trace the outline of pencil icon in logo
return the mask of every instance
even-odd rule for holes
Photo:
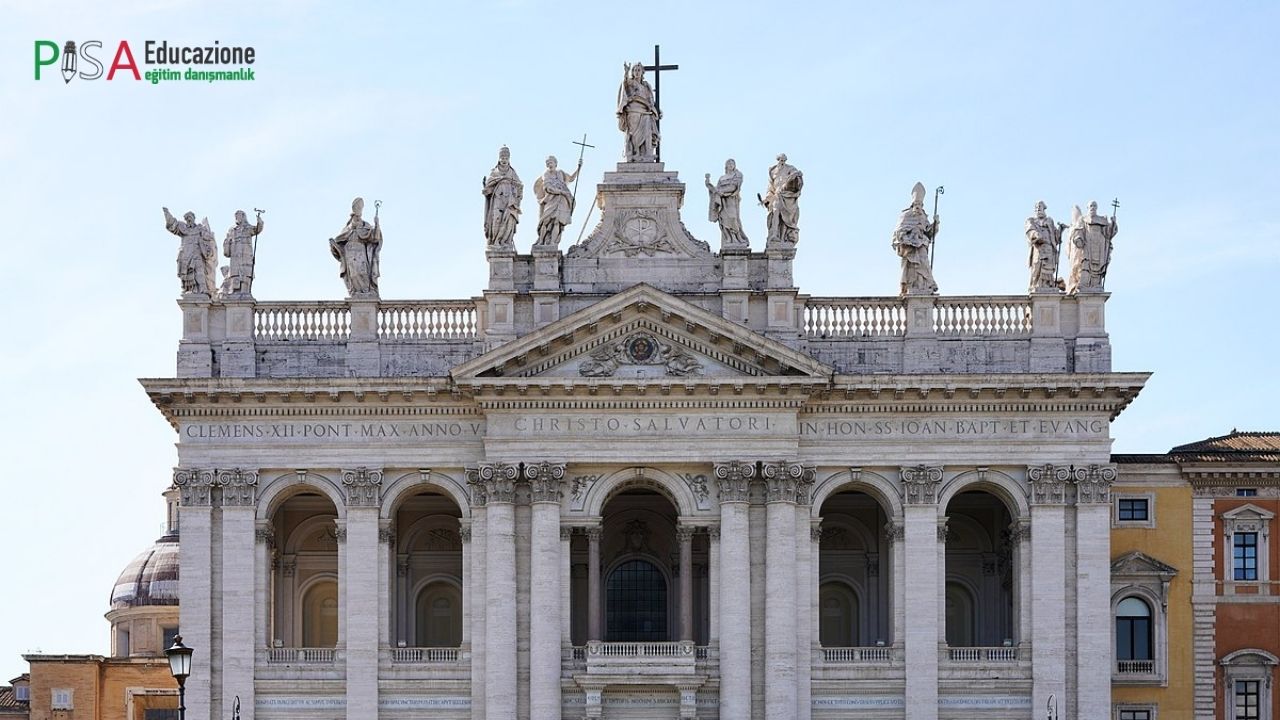
[[[77,65],[76,46],[74,41],[67,41],[64,48],[61,66],[61,71],[65,83],[69,83],[74,76],[76,71]]]

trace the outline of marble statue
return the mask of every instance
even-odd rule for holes
[[[1119,229],[1114,216],[1108,217],[1098,214],[1097,201],[1090,201],[1087,213],[1080,213],[1078,206],[1074,208],[1073,219],[1069,236],[1069,254],[1071,270],[1066,289],[1069,293],[1086,292],[1102,292],[1113,248],[1112,241]]]
[[[659,140],[658,122],[662,116],[656,106],[653,89],[644,77],[644,62],[640,61],[633,64],[624,64],[624,77],[618,91],[617,112],[618,127],[625,135],[625,157],[627,162],[656,162]]]
[[[483,182],[482,192],[485,198],[485,210],[484,231],[488,246],[498,248],[514,248],[514,237],[519,219],[521,202],[523,197],[523,185],[514,169],[510,164],[510,150],[504,146],[499,151],[498,162]]]
[[[223,245],[223,255],[230,260],[223,281],[223,294],[229,296],[251,297],[256,257],[256,236],[262,232],[264,225],[260,216],[254,224],[248,223],[245,212],[239,209],[235,214],[235,224],[227,231]]]
[[[1025,232],[1029,246],[1029,257],[1028,261],[1030,270],[1029,292],[1059,291],[1058,270],[1062,232],[1068,225],[1055,222],[1046,212],[1046,205],[1042,200],[1036,203],[1033,215],[1026,220]]]
[[[340,263],[340,273],[351,297],[378,297],[379,257],[383,238],[377,214],[372,225],[362,219],[364,200],[358,197],[353,202],[350,217],[341,231],[329,241],[331,253]]]
[[[196,224],[194,212],[189,211],[184,214],[182,222],[172,216],[168,208],[164,206],[163,210],[167,230],[181,239],[177,263],[177,272],[184,295],[204,294],[212,298],[216,292],[216,241],[206,219],[202,224]]]
[[[919,181],[912,189],[912,199],[910,205],[902,211],[898,224],[892,235],[892,246],[901,259],[901,273],[900,291],[901,295],[916,294],[935,294],[938,290],[931,268],[930,248],[939,226],[938,217],[930,220],[924,208],[925,188]]]
[[[736,163],[732,158],[725,162],[725,173],[714,186],[710,182],[710,174],[704,174],[704,180],[710,196],[709,220],[718,223],[721,233],[722,248],[749,248],[749,241],[742,227],[740,216],[741,188],[743,181],[743,174],[736,169]]]
[[[795,167],[787,164],[787,156],[779,153],[776,164],[769,169],[769,185],[764,197],[758,199],[767,211],[767,246],[794,246],[798,240],[798,224],[799,214],[798,201],[803,185],[803,174]]]
[[[563,230],[571,220],[575,201],[570,186],[582,169],[580,159],[575,173],[567,173],[558,169],[556,156],[549,156],[546,161],[547,171],[535,181],[534,191],[540,206],[540,214],[537,231],[537,245],[545,247],[557,247]]]

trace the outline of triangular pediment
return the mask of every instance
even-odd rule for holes
[[[1179,574],[1177,569],[1139,551],[1134,551],[1120,555],[1111,562],[1111,572],[1113,576],[1164,576],[1171,577]]]
[[[461,383],[489,378],[562,378],[567,381],[606,378],[616,381],[696,381],[701,378],[733,378],[745,381],[787,377],[829,380],[833,369],[792,348],[642,283],[454,368],[453,378]]]
[[[1275,514],[1254,504],[1248,503],[1221,514],[1222,518],[1228,520],[1269,520],[1275,517]]]

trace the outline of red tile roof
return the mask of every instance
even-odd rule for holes
[[[1242,432],[1234,430],[1228,434],[1178,446],[1170,450],[1169,454],[1181,461],[1220,462],[1237,462],[1241,461],[1264,462],[1280,462],[1280,432],[1265,431],[1257,432]]]

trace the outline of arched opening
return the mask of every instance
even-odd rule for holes
[[[946,639],[951,647],[993,647],[1015,642],[1014,597],[1017,579],[1008,529],[1012,522],[1009,509],[998,497],[984,490],[970,490],[955,495],[947,505],[945,569],[946,579]]]
[[[670,640],[668,610],[667,583],[663,573],[649,559],[633,558],[620,563],[610,572],[606,584],[606,641],[617,642],[654,642]]]
[[[850,587],[841,582],[827,582],[821,586],[819,595],[820,619],[820,642],[823,647],[858,647],[860,643],[858,623],[854,620],[860,617],[857,597]]]
[[[462,588],[464,571],[460,522],[461,510],[452,498],[435,490],[425,489],[401,500],[393,513],[396,539],[394,570],[393,630],[397,646],[405,647],[458,647],[462,644],[463,606]]]
[[[448,582],[438,581],[427,584],[418,594],[415,609],[415,647],[444,647],[451,648],[460,646],[462,629],[462,597],[457,587]]]
[[[304,592],[303,598],[302,637],[302,646],[312,648],[334,647],[338,640],[338,585],[335,580],[325,579],[311,584]]]
[[[891,546],[884,532],[888,519],[885,509],[876,498],[865,492],[850,489],[830,495],[821,506],[822,523],[819,550],[819,638],[823,647],[850,647],[893,642],[891,602],[892,591]]]
[[[1116,608],[1116,657],[1118,661],[1149,661],[1153,659],[1153,620],[1151,607],[1143,600],[1133,595],[1120,601]]]
[[[311,488],[289,497],[276,508],[271,517],[273,532],[278,544],[272,572],[273,644],[286,647],[333,648],[339,643],[341,632],[341,596],[338,581],[338,550],[337,509],[329,498]]]

